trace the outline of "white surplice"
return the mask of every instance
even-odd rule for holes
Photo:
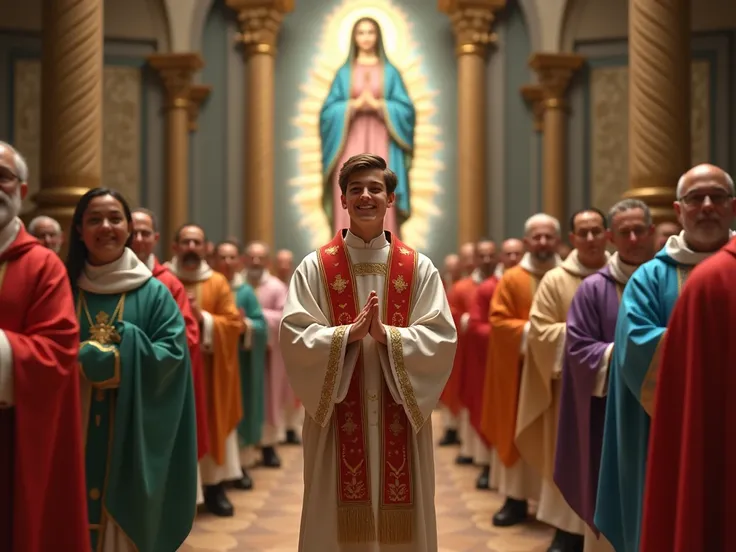
[[[345,399],[360,349],[359,342],[348,345],[349,327],[331,326],[329,301],[323,286],[318,257],[315,251],[303,260],[292,278],[280,330],[280,344],[290,382],[307,413],[303,431],[305,488],[299,544],[299,552],[437,552],[437,534],[434,499],[435,483],[432,428],[428,420],[451,373],[456,346],[457,334],[439,273],[428,258],[420,254],[417,259],[410,326],[404,329],[386,326],[387,332],[398,332],[401,338],[395,351],[373,340],[369,335],[363,339],[363,384],[374,520],[378,520],[380,481],[380,406],[384,379],[394,400],[403,406],[414,431],[410,444],[413,461],[412,487],[414,507],[413,543],[387,545],[377,542],[342,544],[338,542],[337,513],[338,509],[336,437],[333,421],[334,404]],[[358,308],[362,309],[373,289],[379,294],[379,308],[382,312],[390,245],[383,234],[367,244],[348,231],[345,240],[355,276]],[[409,378],[402,387],[400,378],[404,374]],[[331,352],[338,362],[331,363]]]

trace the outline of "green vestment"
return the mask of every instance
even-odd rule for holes
[[[250,285],[244,284],[235,291],[236,306],[245,313],[245,317],[250,320],[249,328],[241,343],[239,356],[243,407],[244,415],[238,427],[238,432],[241,446],[257,445],[260,441],[264,419],[265,369],[266,355],[268,338],[267,333],[267,325],[260,305],[253,289]]]
[[[138,288],[123,294],[106,295],[76,291],[82,343],[78,354],[82,368],[83,408],[82,417],[85,423],[85,452],[91,546],[93,551],[101,549],[107,524],[112,520],[140,552],[176,551],[191,531],[196,509],[197,448],[194,394],[184,321],[175,301],[165,286],[155,278],[151,278]],[[105,329],[98,324],[113,317],[113,325],[120,337],[119,343],[105,341]]]

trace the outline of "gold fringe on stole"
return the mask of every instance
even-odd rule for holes
[[[413,517],[414,512],[413,507],[408,508],[393,508],[380,510],[379,530],[380,542],[383,544],[400,544],[411,543],[413,538]]]
[[[376,534],[375,523],[372,506],[369,502],[368,504],[352,505],[339,505],[337,513],[338,535],[338,539],[340,543],[358,543],[371,542],[376,540]]]

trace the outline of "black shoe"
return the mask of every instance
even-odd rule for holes
[[[574,534],[558,529],[557,529],[553,540],[546,552],[583,552],[584,548],[584,539],[583,535]]]
[[[254,485],[252,479],[245,468],[242,468],[242,478],[233,482],[233,488],[241,490],[252,490]]]
[[[281,468],[281,462],[273,446],[267,446],[262,448],[262,466],[269,468]]]
[[[455,464],[460,465],[472,465],[473,463],[473,458],[471,457],[466,456],[458,455],[455,460]]]
[[[297,435],[296,431],[292,429],[286,430],[286,434],[285,445],[301,445],[301,441]]]
[[[457,430],[453,429],[447,429],[444,436],[439,442],[439,446],[443,447],[450,446],[459,445],[460,441],[458,437]]]
[[[481,490],[489,490],[490,466],[486,464],[483,468],[476,481],[476,489]]]
[[[510,527],[523,522],[527,520],[528,516],[528,505],[526,500],[517,500],[509,497],[501,509],[493,516],[492,521],[493,525],[499,527]]]
[[[232,517],[234,514],[234,509],[225,492],[224,486],[221,482],[220,484],[207,486],[204,487],[204,500],[207,510],[213,514],[220,517]]]

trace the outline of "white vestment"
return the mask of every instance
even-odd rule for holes
[[[331,326],[329,301],[325,291],[317,252],[304,258],[292,278],[280,331],[280,344],[290,382],[307,413],[303,431],[305,487],[299,546],[299,552],[438,552],[434,497],[435,481],[432,429],[428,421],[452,370],[457,334],[439,273],[428,258],[419,253],[415,270],[410,327],[404,328],[386,327],[387,332],[401,339],[389,340],[391,350],[367,336],[362,340],[363,368],[363,392],[373,516],[378,527],[381,439],[380,410],[384,379],[394,400],[403,407],[414,431],[411,436],[413,513],[412,543],[384,545],[378,541],[346,544],[338,542],[338,464],[335,427],[333,422],[334,404],[345,400],[360,350],[360,342],[347,344],[350,326]],[[358,307],[361,311],[373,289],[379,294],[379,308],[382,314],[390,245],[383,234],[367,244],[348,231],[345,241],[353,268]]]

